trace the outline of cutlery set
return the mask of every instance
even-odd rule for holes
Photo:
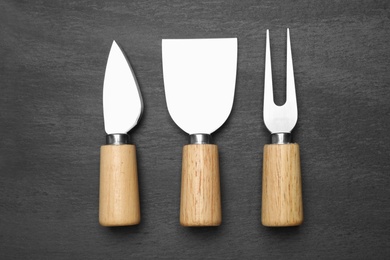
[[[168,111],[174,122],[184,131],[189,134],[189,143],[183,147],[182,164],[180,214],[180,225],[189,227],[204,226],[219,226],[222,222],[218,146],[212,143],[211,134],[223,125],[230,113],[233,105],[237,66],[237,38],[222,38],[218,39],[162,39],[162,58],[164,86]],[[118,45],[114,40],[109,54],[105,74],[103,90],[103,100],[104,122],[106,134],[106,145],[101,146],[100,163],[99,221],[102,226],[121,226],[140,224],[140,210],[136,152],[136,147],[132,144],[128,133],[137,123],[143,111],[143,104],[140,90],[130,64]],[[286,103],[282,106],[274,105],[273,94],[269,35],[267,30],[263,112],[264,122],[271,135],[271,143],[264,146],[262,189],[262,225],[272,227],[295,226],[302,224],[303,218],[299,145],[291,142],[291,133],[297,121],[298,116],[289,30],[287,30]]]

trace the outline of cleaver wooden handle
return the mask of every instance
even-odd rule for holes
[[[136,149],[135,145],[126,144],[124,145],[105,145],[101,146],[100,168],[100,185],[99,208],[99,223],[103,226],[125,226],[140,224],[140,207],[139,196],[138,179],[136,157]]]
[[[302,224],[303,220],[302,190],[301,185],[300,153],[298,144],[293,143],[291,144],[269,144],[264,146],[263,161],[262,194],[262,225],[272,227],[295,226]]]
[[[187,227],[208,226],[219,226],[222,220],[221,211],[220,180],[219,166],[218,149],[217,145],[211,144],[191,144],[183,146],[182,174],[180,212],[180,224]]]

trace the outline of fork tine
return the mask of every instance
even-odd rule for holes
[[[270,46],[269,31],[267,28],[266,35],[266,57],[265,68],[264,89],[264,105],[263,109],[264,115],[265,115],[270,112],[270,110],[274,104],[273,90],[272,75],[271,59]]]
[[[286,76],[286,104],[288,103],[289,106],[293,107],[297,107],[296,94],[295,85],[294,74],[292,57],[291,48],[290,35],[289,28],[287,28],[287,49]]]
[[[266,54],[265,63],[264,97],[263,117],[264,123],[269,131],[272,133],[290,133],[296,124],[298,116],[296,95],[295,88],[293,67],[290,38],[289,29],[287,29],[287,48],[286,77],[286,101],[283,105],[279,106],[274,103],[274,100],[272,78],[271,57],[270,44],[269,31],[267,30]]]

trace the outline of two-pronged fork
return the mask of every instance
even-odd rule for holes
[[[266,226],[296,226],[301,224],[303,220],[303,214],[301,180],[300,162],[299,145],[295,143],[291,143],[291,132],[296,124],[298,116],[294,77],[289,28],[287,30],[287,53],[286,76],[286,101],[284,105],[278,106],[274,103],[273,92],[270,50],[269,31],[267,30],[265,69],[264,96],[264,103],[263,114],[264,122],[267,128],[271,133],[271,144],[264,145],[263,162],[262,199],[262,224]]]

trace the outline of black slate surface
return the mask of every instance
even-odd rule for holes
[[[314,259],[387,259],[390,255],[390,134],[390,104],[390,14],[388,1],[86,1],[18,1],[2,0],[0,5],[0,259],[148,259],[155,258],[178,259]],[[188,138],[172,121],[166,108],[161,65],[161,38],[202,38],[206,37],[238,37],[239,51],[236,92],[233,110],[226,124],[214,134],[215,143],[219,144],[222,192],[223,224],[217,228],[184,228],[179,225],[181,150]],[[127,54],[138,79],[145,105],[144,114],[141,121],[131,134],[137,147],[142,213],[142,223],[136,227],[102,228],[98,223],[99,150],[105,139],[102,112],[102,87],[107,56],[113,38],[119,42]],[[265,42],[265,30],[270,28],[276,103],[283,104],[285,80],[285,40],[287,27],[291,28],[291,37],[300,117],[293,136],[301,148],[305,222],[300,228],[264,228],[260,223],[262,146],[270,140],[262,119]]]

